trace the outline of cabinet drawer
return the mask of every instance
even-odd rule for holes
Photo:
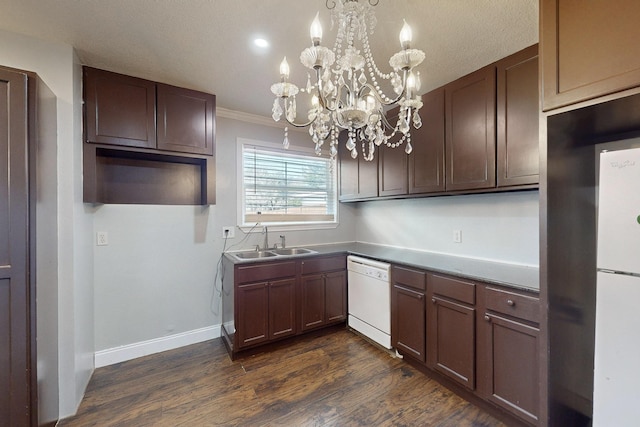
[[[475,304],[475,289],[476,285],[472,282],[463,281],[463,280],[450,277],[433,274],[429,274],[429,278],[430,284],[433,294],[442,296],[462,302],[473,305]]]
[[[264,264],[256,265],[238,266],[235,273],[236,275],[236,283],[244,283],[256,281],[264,281],[276,278],[284,277],[295,276],[296,272],[296,268],[295,261],[287,261],[285,262],[273,262]]]
[[[398,284],[422,290],[426,290],[426,273],[424,272],[403,267],[393,266],[392,269],[392,279],[394,284]]]
[[[540,315],[540,308],[539,299],[534,297],[519,294],[502,290],[486,287],[486,309],[518,318],[538,323]]]
[[[339,270],[346,270],[346,256],[342,255],[341,256],[319,257],[306,259],[301,262],[301,274],[309,274]]]

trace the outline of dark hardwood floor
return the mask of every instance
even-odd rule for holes
[[[340,330],[323,336],[303,338],[285,347],[234,361],[230,360],[220,339],[214,340],[97,369],[94,374],[77,416],[61,421],[60,426],[314,426],[465,426],[484,427],[504,425],[490,415],[459,397],[435,381],[348,330]]]

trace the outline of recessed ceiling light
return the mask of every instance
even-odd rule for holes
[[[262,38],[257,38],[254,40],[254,44],[257,46],[261,48],[265,48],[269,46],[269,45],[268,41]]]

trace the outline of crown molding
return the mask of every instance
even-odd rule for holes
[[[219,117],[236,120],[259,125],[273,127],[283,129],[288,126],[290,131],[303,131],[304,129],[291,126],[285,121],[275,122],[272,118],[244,112],[224,108],[220,107],[216,107],[216,116]]]

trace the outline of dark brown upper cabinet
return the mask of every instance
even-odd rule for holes
[[[534,45],[497,62],[497,168],[496,175],[498,187],[505,187],[517,185],[538,184],[539,180],[539,114],[538,65],[538,46]]]
[[[607,0],[591,0],[587,2],[564,0],[540,0],[541,31],[540,36],[542,68],[543,110],[548,110],[620,91],[640,85],[640,45],[637,41],[640,37],[640,27],[637,20],[640,15],[640,3],[636,0],[620,0],[613,3]]]
[[[377,150],[373,160],[369,161],[364,160],[360,146],[358,146],[358,155],[356,159],[352,159],[350,151],[346,149],[345,144],[347,137],[346,132],[341,132],[339,139],[338,147],[339,169],[340,173],[339,180],[339,201],[354,201],[374,198],[378,196],[378,168],[379,150]]]
[[[390,196],[407,194],[408,190],[407,169],[408,171],[408,157],[405,151],[407,142],[405,140],[403,144],[394,148],[382,144],[376,151],[375,155],[379,157],[378,164],[379,169],[378,176],[378,196]],[[388,112],[389,123],[393,125],[397,123],[399,106]],[[398,144],[404,135],[398,130],[395,135],[388,142],[394,144]]]
[[[411,130],[413,151],[408,157],[408,190],[409,194],[432,193],[445,191],[445,159],[444,155],[445,139],[445,115],[444,88],[441,87],[422,96],[423,106],[419,113],[423,123],[422,128]]]
[[[207,205],[215,203],[215,134],[215,95],[171,86],[84,66],[84,91],[85,109],[84,113],[85,143],[83,147],[83,201],[89,203],[187,205]]]
[[[481,189],[495,187],[495,141],[496,83],[495,79],[496,67],[492,64],[457,80],[445,86],[446,160],[446,187],[447,191]]]
[[[84,67],[84,80],[85,120],[86,138],[88,142],[136,147],[156,148],[156,130],[155,115],[156,93],[155,83],[150,81],[97,69]]]
[[[210,155],[214,155],[214,124],[215,96],[197,91],[161,84],[157,84],[157,148],[163,150]]]

